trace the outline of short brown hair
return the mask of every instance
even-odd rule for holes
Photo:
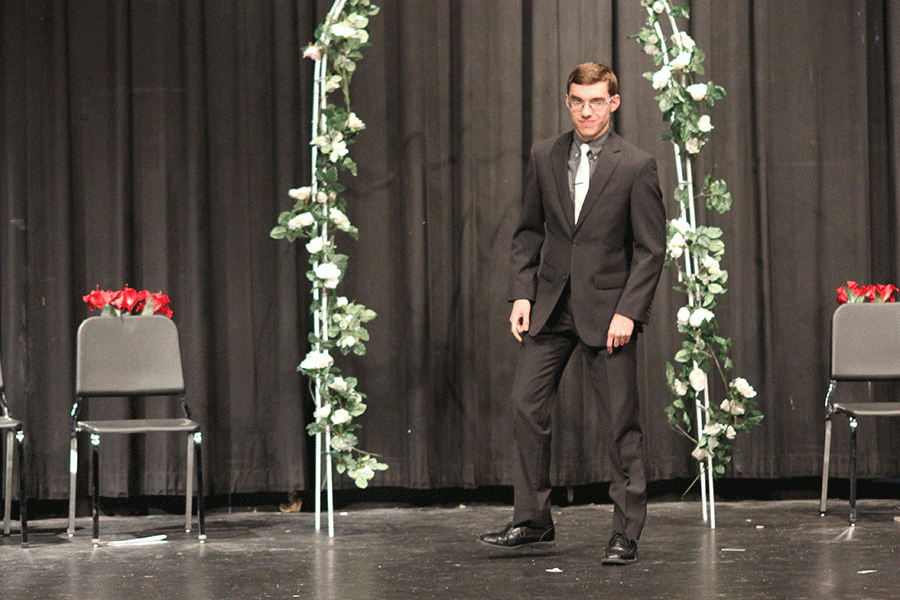
[[[588,85],[603,82],[607,83],[608,91],[611,97],[617,94],[618,85],[616,76],[610,68],[600,63],[589,62],[578,65],[571,73],[568,78],[566,92],[569,92],[571,84]]]

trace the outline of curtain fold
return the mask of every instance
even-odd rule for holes
[[[92,289],[130,286],[169,293],[181,335],[191,406],[203,426],[209,494],[305,489],[312,464],[305,427],[312,413],[308,385],[297,372],[311,326],[307,256],[303,247],[267,237],[279,213],[292,205],[287,190],[308,183],[312,63],[300,55],[332,3],[322,0],[8,0],[0,4],[0,132],[3,166],[0,175],[0,347],[11,410],[26,423],[31,494],[49,499],[66,497],[76,327],[89,313],[80,297]],[[360,175],[346,178],[349,217],[360,228],[359,240],[336,240],[351,262],[340,293],[377,311],[366,356],[338,357],[343,374],[357,377],[370,409],[361,419],[361,446],[391,465],[372,484],[427,489],[510,484],[511,409],[508,397],[517,348],[508,324],[507,261],[530,144],[571,127],[563,102],[565,77],[576,64],[590,59],[610,64],[619,76],[622,105],[612,121],[617,132],[657,157],[669,215],[674,216],[674,162],[653,90],[643,74],[656,68],[633,39],[645,19],[640,0],[601,2],[586,0],[382,0],[352,86],[353,109],[368,125],[351,150]],[[885,0],[715,2],[692,0],[690,33],[705,52],[707,76],[729,92],[710,112],[715,131],[697,166],[699,176],[714,168],[735,197],[732,212],[700,216],[725,231],[729,291],[716,310],[723,334],[733,339],[734,374],[749,379],[766,416],[761,426],[738,441],[730,476],[757,479],[819,474],[834,289],[846,280],[900,284],[899,193],[900,8]],[[642,337],[640,383],[649,475],[654,480],[694,476],[689,442],[669,429],[662,408],[670,401],[663,370],[682,343],[673,322],[684,300],[667,270],[656,293],[652,321]],[[555,412],[553,479],[558,486],[609,480],[589,384],[577,354],[564,375]],[[176,494],[183,488],[181,440],[105,443],[103,494]],[[897,423],[861,424],[861,476],[888,476],[900,470]],[[836,428],[834,472],[846,474],[847,437]]]

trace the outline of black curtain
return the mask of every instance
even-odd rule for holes
[[[292,205],[286,190],[308,183],[312,63],[300,57],[331,2],[298,0],[8,0],[0,4],[3,35],[0,59],[2,166],[0,173],[0,346],[11,411],[26,423],[31,492],[42,499],[67,495],[69,414],[72,400],[75,328],[89,314],[80,297],[92,289],[130,286],[169,293],[181,335],[193,414],[204,425],[209,494],[303,489],[311,464],[304,426],[311,416],[307,383],[296,373],[311,325],[305,249],[267,236],[279,212]],[[338,238],[351,263],[340,292],[377,311],[366,356],[338,359],[345,374],[357,376],[370,408],[362,418],[361,445],[391,465],[372,484],[430,489],[510,484],[511,410],[507,399],[516,346],[509,332],[506,287],[509,244],[530,144],[570,127],[562,101],[565,77],[574,65],[591,59],[610,64],[619,76],[623,102],[613,121],[618,132],[657,156],[670,212],[675,179],[672,153],[650,83],[641,74],[656,68],[633,39],[645,19],[640,0],[383,0],[352,87],[353,109],[368,125],[350,151],[360,168],[358,178],[347,178],[350,217],[360,230],[359,241]],[[833,290],[846,280],[900,284],[897,202],[900,197],[900,8],[889,0],[693,2],[690,33],[706,53],[707,76],[729,92],[711,113],[715,130],[697,173],[715,168],[735,196],[731,213],[701,217],[725,230],[729,292],[716,311],[724,334],[732,338],[735,372],[755,385],[765,421],[740,441],[729,476],[763,478],[815,475],[820,469]],[[667,271],[655,298],[653,320],[642,339],[641,391],[651,479],[693,476],[690,444],[669,429],[662,408],[669,400],[663,369],[680,345],[673,316],[685,302]],[[555,417],[553,480],[562,486],[607,481],[609,476],[579,359],[565,373]],[[104,494],[173,494],[183,489],[181,441],[105,444]],[[900,469],[900,431],[891,423],[865,425],[860,469],[864,476],[895,475]],[[846,444],[838,434],[835,472],[845,471]]]

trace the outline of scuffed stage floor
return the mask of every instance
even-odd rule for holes
[[[29,548],[21,549],[17,535],[0,540],[0,599],[112,599],[343,599],[580,599],[584,598],[641,599],[886,599],[900,597],[900,526],[897,500],[861,500],[857,527],[847,526],[847,501],[831,500],[827,517],[819,517],[817,500],[723,502],[717,505],[717,530],[711,530],[702,522],[698,502],[652,502],[637,564],[626,567],[602,567],[599,563],[609,532],[611,505],[583,505],[556,509],[557,547],[551,554],[501,554],[475,542],[476,534],[502,526],[512,513],[509,507],[478,505],[449,508],[356,508],[336,514],[336,537],[329,538],[325,530],[315,531],[313,514],[266,512],[213,513],[208,516],[206,544],[183,531],[183,516],[102,517],[101,536],[105,542],[166,534],[164,543],[91,547],[89,518],[79,518],[76,537],[67,537],[63,518],[31,521]]]

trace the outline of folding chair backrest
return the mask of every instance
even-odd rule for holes
[[[173,395],[184,393],[184,383],[178,334],[175,324],[168,318],[160,315],[111,317],[107,316],[91,317],[82,322],[77,331],[76,370],[76,395],[83,396]]]
[[[832,357],[831,362],[832,380],[889,380],[900,379],[900,303],[848,303],[839,306],[834,313],[832,321]]]

